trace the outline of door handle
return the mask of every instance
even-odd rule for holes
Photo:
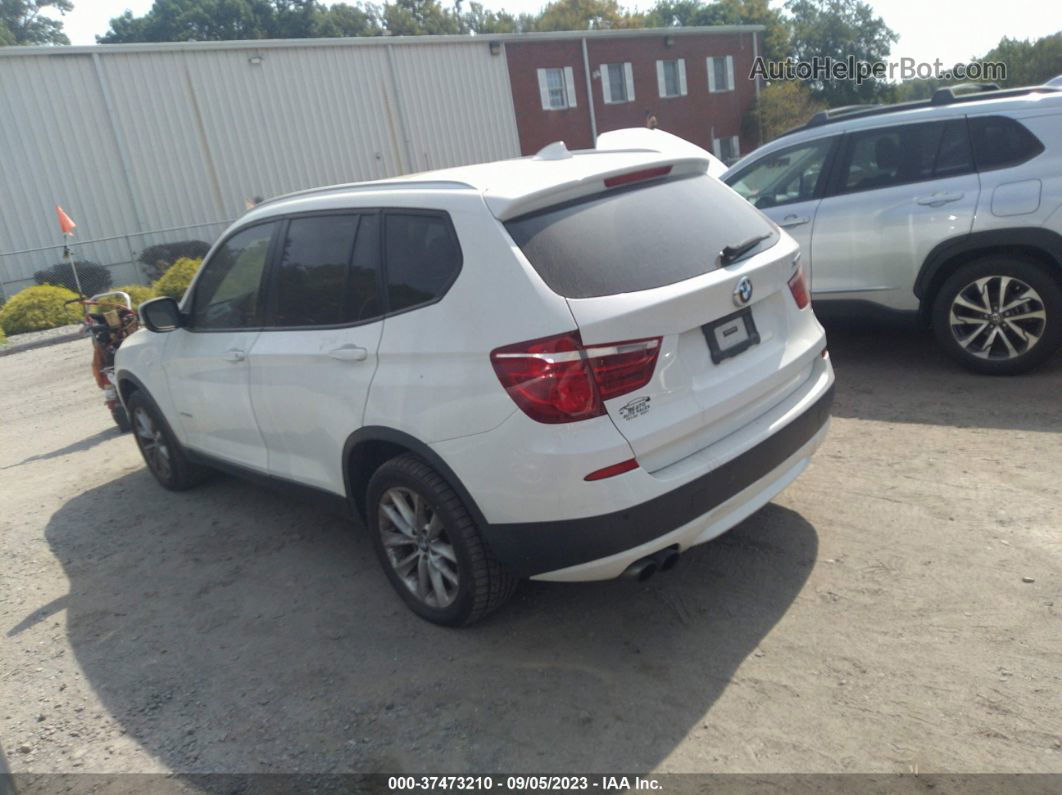
[[[328,352],[328,356],[336,360],[353,362],[364,361],[368,355],[367,349],[354,345],[343,345]]]
[[[794,214],[789,214],[784,217],[779,225],[784,228],[799,226],[810,222],[810,217],[804,216],[798,216]]]
[[[939,207],[951,202],[958,201],[964,197],[964,193],[945,193],[941,192],[932,194],[927,196],[916,197],[915,202],[920,205],[924,206]]]
[[[227,361],[235,363],[242,362],[245,358],[245,353],[242,349],[232,348],[225,351],[222,357]]]

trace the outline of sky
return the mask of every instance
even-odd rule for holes
[[[947,66],[986,53],[1004,36],[1021,39],[1036,38],[1058,31],[1062,26],[1062,18],[1057,0],[875,0],[868,0],[876,12],[901,37],[891,52],[890,61],[909,56],[920,62],[931,62],[938,58]],[[95,44],[95,36],[106,31],[110,19],[129,9],[139,16],[151,7],[152,0],[74,0],[74,11],[63,17],[64,29],[74,45]],[[487,8],[508,10],[515,13],[536,11],[544,4],[543,0],[483,0]],[[629,2],[620,4],[645,9],[652,5],[651,0]],[[781,7],[781,0],[772,0],[772,6]]]

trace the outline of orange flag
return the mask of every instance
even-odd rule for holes
[[[73,231],[76,226],[74,222],[58,204],[56,207],[56,212],[61,230],[64,235],[72,235]]]

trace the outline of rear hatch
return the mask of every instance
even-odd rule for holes
[[[615,344],[659,338],[659,352],[652,377],[642,387],[605,401],[607,413],[630,444],[641,466],[651,472],[660,470],[736,431],[793,392],[810,373],[805,344],[792,345],[801,318],[788,284],[793,275],[797,246],[755,209],[715,179],[702,175],[657,179],[630,183],[507,221],[507,230],[549,288],[566,298],[589,357],[595,350],[616,350]]]

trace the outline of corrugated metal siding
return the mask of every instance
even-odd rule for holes
[[[132,263],[147,245],[183,239],[213,240],[227,221],[243,212],[246,200],[326,184],[380,178],[400,173],[515,156],[520,150],[504,55],[491,56],[487,39],[444,43],[332,43],[311,47],[270,43],[257,50],[247,46],[121,50],[105,48],[97,52],[98,70],[91,54],[4,54],[0,61],[0,234],[0,277],[8,293],[32,283],[32,272],[59,260],[54,204],[62,204],[78,223],[75,252],[79,258],[116,266],[115,280],[125,281],[138,275]],[[53,250],[14,253],[49,246]]]

